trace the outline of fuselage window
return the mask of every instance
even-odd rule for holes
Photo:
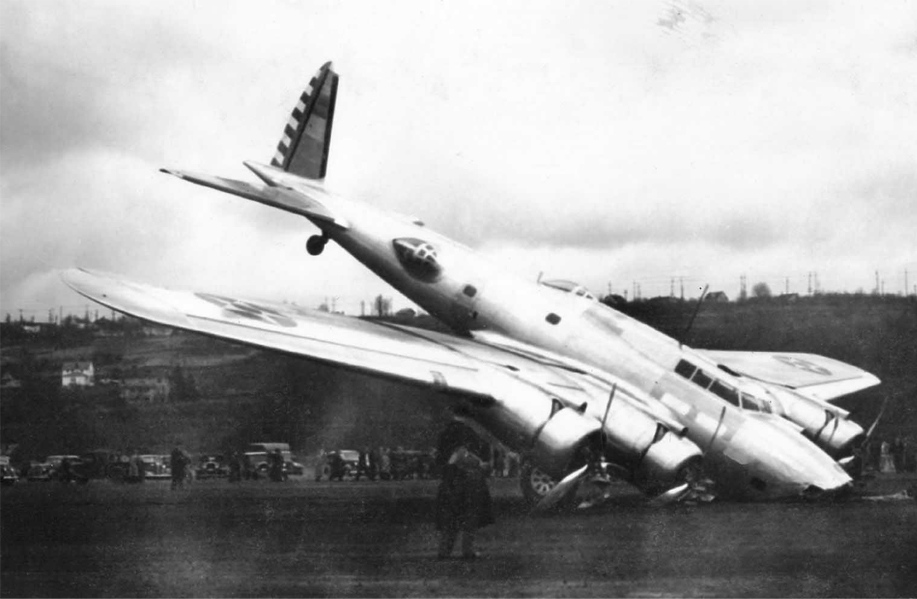
[[[681,376],[687,379],[691,379],[696,369],[694,365],[689,362],[685,360],[680,360],[675,368],[675,372]]]
[[[477,291],[477,290],[474,286],[470,285],[466,285],[463,290],[463,293],[470,298],[472,298],[476,295]]]
[[[730,403],[738,407],[739,407],[739,394],[736,389],[716,379],[713,383],[710,389],[712,392],[726,400]]]
[[[549,323],[553,325],[557,325],[561,320],[561,317],[554,313],[550,313],[546,316],[545,320]]]
[[[698,369],[692,378],[692,382],[707,390],[713,380],[713,378],[707,374],[702,370]]]

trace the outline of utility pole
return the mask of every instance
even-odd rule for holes
[[[810,297],[812,294],[812,272],[810,271],[807,273],[808,277],[808,288],[807,293]]]
[[[789,277],[785,277],[785,295],[789,295]]]
[[[877,269],[875,272],[875,278],[876,282],[875,287],[875,293],[878,294],[880,293],[879,273]]]
[[[906,268],[904,271],[904,295],[907,296],[908,294],[908,271]]]
[[[679,277],[680,283],[680,298],[683,302],[684,298],[684,286],[683,277]]]
[[[672,277],[670,281],[670,297],[674,298],[674,277]]]

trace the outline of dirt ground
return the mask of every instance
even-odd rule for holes
[[[317,483],[304,478],[291,483],[198,481],[174,492],[162,480],[135,486],[94,481],[85,486],[65,486],[54,483],[21,483],[0,494],[0,594],[4,596],[819,596],[917,596],[917,500],[853,501],[837,504],[714,504],[653,508],[626,486],[615,487],[614,499],[601,509],[544,517],[530,517],[512,480],[492,481],[498,523],[481,531],[478,546],[485,556],[476,562],[435,560],[436,534],[432,524],[436,481]],[[914,485],[914,479],[897,478],[878,481],[875,492],[890,492]]]

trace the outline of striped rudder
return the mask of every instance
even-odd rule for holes
[[[332,63],[328,62],[320,68],[302,94],[284,130],[283,136],[271,161],[271,165],[300,176],[311,179],[323,179],[326,174],[338,80],[338,76],[332,69]]]

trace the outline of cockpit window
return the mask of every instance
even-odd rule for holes
[[[692,382],[707,390],[713,380],[713,378],[702,370],[698,369],[692,378]]]
[[[541,284],[558,290],[573,294],[580,297],[584,297],[591,300],[596,300],[595,296],[585,287],[574,282],[566,280],[550,280],[548,281],[542,281]]]
[[[742,406],[745,410],[754,411],[766,411],[758,400],[753,396],[743,392],[741,394]]]
[[[739,393],[735,388],[719,380],[715,380],[710,389],[712,392],[736,406],[739,407]]]
[[[685,360],[680,360],[675,368],[675,372],[681,376],[687,379],[691,379],[696,369],[694,365],[689,362]]]

